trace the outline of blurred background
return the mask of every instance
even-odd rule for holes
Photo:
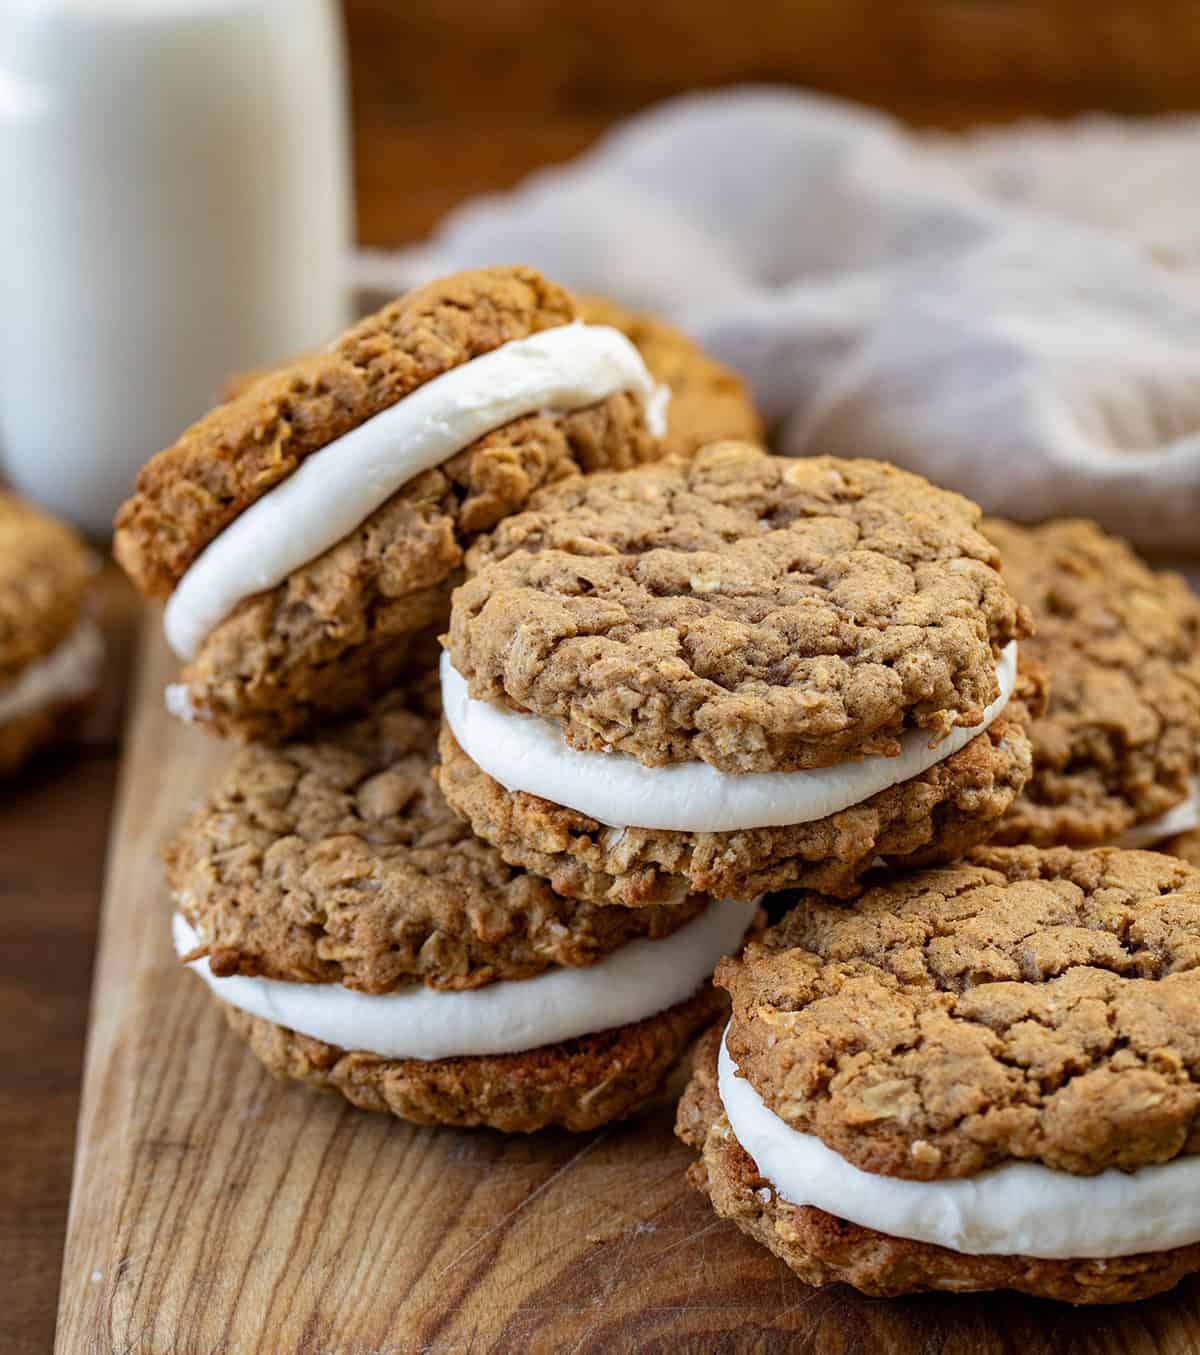
[[[877,106],[918,127],[948,129],[1099,111],[1135,116],[1200,109],[1200,8],[1186,0],[815,0],[801,4],[770,0],[740,7],[712,0],[676,0],[639,4],[624,0],[442,0],[430,5],[403,5],[390,0],[344,0],[350,64],[358,236],[367,246],[392,247],[424,236],[446,211],[471,195],[509,187],[533,168],[577,155],[613,123],[675,93],[747,82],[783,82]]]
[[[326,342],[364,303],[420,280],[479,263],[529,261],[569,286],[659,311],[745,374],[784,451],[836,450],[840,438],[976,494],[990,511],[1019,512],[1000,485],[977,482],[961,432],[934,428],[948,455],[926,458],[924,420],[865,429],[880,375],[841,412],[854,431],[802,427],[848,370],[827,361],[882,342],[896,366],[888,326],[929,330],[929,292],[911,284],[915,256],[939,251],[964,273],[985,241],[1013,254],[1022,214],[1004,211],[1010,199],[1037,210],[1045,239],[997,275],[1009,291],[1031,261],[1058,252],[1045,288],[1079,331],[1097,327],[1079,299],[1127,272],[1099,320],[1126,329],[1118,348],[1143,350],[1137,297],[1153,295],[1155,338],[1169,334],[1181,374],[1165,403],[1145,381],[1111,420],[1044,336],[1021,357],[1089,439],[1097,418],[1114,444],[1164,445],[1199,415],[1180,392],[1200,368],[1200,294],[1181,313],[1170,281],[1150,264],[1184,264],[1200,278],[1200,136],[1168,116],[1200,108],[1200,8],[1183,0],[913,0],[840,0],[634,4],[629,0],[444,0],[432,5],[342,0],[4,0],[0,17],[0,465],[13,485],[102,539],[138,468],[214,401],[230,375],[276,363]],[[677,95],[755,86],[845,100],[697,102],[664,133],[662,126],[568,178],[542,176],[521,198],[444,222],[449,212],[514,188],[535,171],[573,161],[616,126]],[[1099,113],[1108,120],[1079,132],[1032,134],[978,144],[955,133]],[[785,347],[752,318],[767,293],[808,287]],[[1014,414],[1012,445],[990,449],[993,462],[1016,451],[1057,477],[1036,412]],[[982,315],[994,301],[959,279],[956,312]],[[1003,323],[957,341],[958,352],[992,344]],[[1107,518],[1106,500],[1072,499],[1074,509]],[[826,276],[848,286],[829,304],[818,294]],[[1134,540],[1156,542],[1157,527],[1125,522]],[[854,319],[814,326],[814,305]],[[852,281],[868,275],[877,295],[866,304]],[[1092,275],[1063,280],[1083,251]],[[1088,241],[1066,241],[1062,225],[1083,225]],[[1168,466],[1161,502],[1178,504]],[[1165,539],[1177,549],[1185,532],[1177,520]],[[949,135],[905,139],[900,127]],[[423,255],[400,251],[434,235]]]

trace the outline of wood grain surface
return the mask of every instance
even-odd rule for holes
[[[781,1264],[715,1217],[683,1181],[689,1155],[671,1134],[671,1095],[631,1123],[586,1136],[552,1133],[509,1138],[494,1133],[419,1129],[269,1079],[229,1031],[198,980],[180,971],[171,953],[158,857],[160,843],[196,799],[224,750],[163,714],[160,689],[171,669],[153,621],[147,631],[119,796],[103,919],[60,1310],[59,1355],[379,1355],[463,1352],[767,1351],[1057,1355],[1183,1355],[1200,1347],[1200,1283],[1139,1307],[1076,1311],[1006,1295],[870,1301],[843,1289],[815,1292],[799,1284]]]
[[[113,567],[101,579],[97,598],[110,649],[106,683],[79,746],[43,754],[20,776],[0,787],[0,908],[4,921],[0,958],[0,1184],[0,1348],[8,1355],[43,1355],[52,1343],[69,1193],[90,980],[110,811],[119,758],[119,734],[133,624],[137,611],[131,592]]]

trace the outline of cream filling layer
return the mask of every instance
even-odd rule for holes
[[[750,1083],[738,1075],[723,1038],[718,1065],[718,1089],[732,1133],[782,1200],[795,1205],[809,1205],[889,1236],[938,1245],[967,1255],[1017,1255],[1048,1259],[1102,1259],[1170,1249],[1200,1241],[1200,1156],[1185,1157],[1126,1173],[1113,1168],[1094,1176],[1077,1176],[1035,1163],[1009,1162],[968,1177],[933,1181],[914,1181],[865,1172],[852,1165],[812,1135],[796,1131],[770,1110]]]
[[[1189,797],[1157,817],[1134,825],[1116,839],[1112,845],[1132,849],[1139,849],[1149,847],[1168,838],[1200,827],[1200,777],[1192,777],[1190,783]]]
[[[350,533],[411,479],[451,458],[480,437],[520,417],[542,410],[573,411],[627,390],[641,396],[652,433],[662,436],[669,391],[655,384],[636,347],[617,329],[574,322],[515,340],[440,375],[312,455],[288,477],[231,522],[194,561],[167,602],[164,618],[167,641],[180,659],[191,659],[206,635],[245,598],[274,587]]]
[[[14,720],[58,702],[74,700],[90,693],[98,683],[104,654],[104,642],[97,623],[83,619],[62,643],[48,655],[29,663],[13,682],[0,690],[0,721]]]
[[[507,710],[470,697],[467,683],[444,652],[440,661],[443,711],[458,743],[475,764],[511,792],[522,791],[584,814],[608,826],[689,832],[721,832],[813,822],[861,803],[883,790],[917,776],[959,750],[996,719],[1011,698],[1017,676],[1017,647],[1014,641],[1002,650],[997,671],[1000,693],[976,726],[955,729],[933,746],[926,731],[914,730],[901,735],[901,752],[895,757],[873,755],[827,768],[790,772],[726,774],[699,760],[649,769],[631,755],[576,750],[566,743],[557,724],[541,717]]]
[[[252,1015],[338,1047],[388,1058],[429,1060],[514,1053],[641,1021],[693,996],[722,957],[738,949],[755,915],[754,905],[715,901],[698,917],[662,940],[635,939],[588,968],[554,968],[527,980],[503,981],[467,991],[438,991],[418,983],[384,995],[362,994],[335,983],[309,984],[254,977],[214,977],[205,958],[189,964],[220,1000]],[[202,943],[199,935],[179,913],[173,919],[175,948],[181,957]]]

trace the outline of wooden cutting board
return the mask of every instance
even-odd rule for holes
[[[154,616],[145,625],[110,856],[59,1316],[59,1355],[438,1355],[462,1352],[754,1351],[952,1353],[1180,1355],[1200,1349],[1200,1282],[1142,1306],[1080,1311],[1009,1295],[870,1300],[842,1288],[820,1292],[801,1286],[784,1266],[715,1216],[683,1182],[690,1155],[673,1137],[670,1093],[633,1122],[585,1136],[549,1133],[526,1137],[412,1127],[270,1079],[226,1027],[198,980],[180,971],[169,944],[168,907],[157,864],[160,845],[202,793],[227,750],[164,715],[161,692],[172,669]]]

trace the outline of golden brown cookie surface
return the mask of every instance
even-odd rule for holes
[[[1047,711],[1030,726],[1035,753],[1034,776],[999,831],[998,842],[1088,846],[1110,842],[1135,825],[1156,818],[1189,796],[1200,762],[1200,602],[1180,576],[1150,569],[1126,543],[1087,521],[1061,520],[1030,528],[991,519],[983,527],[1002,555],[1004,576],[1016,597],[1033,611],[1037,633],[1024,644],[1025,652],[1041,661],[1052,676]]]
[[[439,782],[451,806],[508,861],[549,878],[556,890],[568,896],[633,907],[678,902],[697,889],[718,898],[749,900],[766,891],[801,886],[848,898],[857,892],[859,878],[881,858],[896,867],[951,859],[988,837],[1025,782],[1033,756],[1023,728],[1024,708],[1017,702],[962,749],[920,775],[881,792],[862,803],[814,822],[790,826],[707,833],[607,827],[586,816],[524,792],[508,791],[467,757],[445,723],[440,738]]]
[[[186,430],[175,444],[150,460],[139,475],[136,490],[117,515],[114,553],[138,586],[150,596],[165,598],[198,554],[235,517],[292,473],[307,457],[439,375],[505,343],[572,320],[577,312],[569,295],[528,268],[496,268],[454,275],[407,294],[347,331],[326,351],[272,372]]]
[[[0,690],[31,662],[46,657],[68,637],[79,621],[85,593],[95,572],[95,558],[75,533],[65,524],[10,493],[0,490]]]
[[[230,1008],[225,1011],[229,1023],[273,1074],[342,1095],[359,1108],[388,1112],[415,1123],[490,1127],[506,1132],[532,1132],[554,1124],[575,1131],[591,1130],[631,1114],[655,1093],[697,1033],[721,1013],[724,1002],[707,983],[693,998],[637,1023],[516,1054],[431,1060],[387,1059],[365,1053],[341,1050]]]
[[[401,677],[410,636],[444,626],[466,544],[526,502],[535,489],[596,468],[629,468],[663,455],[664,443],[649,430],[640,397],[620,391],[586,409],[530,413],[481,436],[446,462],[411,479],[347,535],[273,587],[244,598],[204,636],[184,671],[177,705],[215,732],[276,743],[319,722],[359,709]],[[113,552],[139,587],[151,597],[167,597],[202,551],[241,514],[292,475],[308,458],[429,382],[507,343],[579,319],[572,296],[528,268],[481,269],[435,282],[405,295],[339,338],[328,350],[267,374],[206,415],[143,468],[135,493],[119,512]]]
[[[14,495],[0,489],[0,777],[15,773],[42,747],[73,736],[99,682],[103,647],[90,612],[88,594],[97,567],[94,555],[70,527]]]
[[[1200,872],[1173,858],[1148,851],[978,848],[963,863],[878,884],[849,909],[813,894],[799,895],[791,912],[738,959],[721,962],[715,980],[732,995],[729,1053],[772,1111],[792,1127],[815,1136],[861,1170],[921,1180],[967,1176],[1010,1158],[1084,1175],[1115,1167],[1131,1169],[1200,1151]]]
[[[665,937],[703,912],[706,901],[697,895],[670,909],[619,910],[563,898],[543,879],[506,865],[495,849],[475,837],[446,804],[430,775],[438,720],[435,684],[384,698],[367,718],[335,729],[316,742],[241,749],[210,797],[167,848],[167,875],[179,910],[201,936],[210,966],[218,977],[239,974],[310,983],[339,983],[363,993],[380,994],[414,983],[451,990],[525,979],[557,966],[590,966],[632,939]]]
[[[955,725],[977,724],[998,693],[997,658],[1004,646],[1026,633],[1027,621],[996,570],[996,551],[978,531],[979,510],[968,501],[879,462],[776,458],[746,444],[725,443],[705,448],[691,460],[670,460],[623,475],[601,474],[548,488],[471,549],[467,581],[455,594],[449,640],[451,657],[476,698],[551,718],[577,749],[626,751],[650,766],[701,759],[723,772],[784,771],[826,766],[861,754],[895,752],[898,734],[915,726],[940,736]]]
[[[804,1283],[815,1286],[846,1283],[870,1295],[891,1296],[932,1291],[966,1292],[1004,1288],[1076,1304],[1107,1304],[1147,1298],[1167,1290],[1200,1267],[1200,1245],[1102,1260],[1050,1260],[1018,1255],[967,1255],[935,1245],[898,1238],[847,1221],[814,1207],[796,1205],[781,1199],[731,1132],[718,1092],[716,1062],[722,1032],[716,1028],[702,1038],[696,1054],[694,1074],[679,1107],[676,1133],[701,1155],[689,1172],[690,1183],[708,1197],[716,1212],[780,1257]]]

